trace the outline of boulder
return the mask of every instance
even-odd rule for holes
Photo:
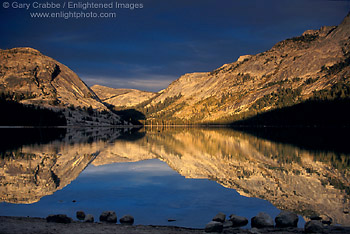
[[[228,216],[230,217],[229,220],[233,223],[233,227],[239,227],[244,226],[248,224],[248,219],[244,217],[235,215],[231,214],[233,215]]]
[[[68,215],[62,214],[59,214],[55,215],[50,215],[46,217],[47,222],[64,223],[71,223],[73,221],[72,218],[68,217],[66,216]]]
[[[87,214],[84,219],[84,222],[89,223],[93,223],[94,222],[94,218],[93,215],[89,214]]]
[[[113,211],[106,211],[102,212],[102,213],[99,218],[101,222],[114,223],[118,222],[117,221],[117,216],[115,212]]]
[[[127,224],[132,225],[134,222],[134,217],[130,215],[126,215],[124,216],[119,220],[121,224]]]
[[[322,233],[324,228],[323,227],[322,223],[320,222],[322,221],[316,220],[312,220],[308,222],[307,222],[304,227],[306,233]]]
[[[76,214],[77,219],[80,220],[84,220],[85,218],[85,212],[83,211],[77,211]]]
[[[212,221],[208,223],[205,228],[205,232],[209,233],[212,232],[222,232],[223,230],[223,223],[215,221]]]
[[[279,215],[275,218],[276,227],[282,228],[291,227],[297,227],[298,221],[299,220],[298,216],[294,213],[286,211],[281,211]]]
[[[221,212],[217,214],[212,220],[212,221],[221,222],[221,223],[225,222],[226,216],[224,213]]]
[[[274,222],[272,218],[266,213],[262,212],[261,212],[256,216],[251,219],[251,226],[254,227],[259,228],[274,227]]]
[[[227,220],[223,223],[223,228],[228,228],[233,227],[233,223],[231,221]]]

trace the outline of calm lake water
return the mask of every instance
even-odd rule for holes
[[[1,136],[0,155],[0,215],[44,217],[50,214],[63,213],[75,218],[76,211],[81,210],[94,215],[96,222],[102,210],[115,210],[118,218],[129,213],[135,217],[135,224],[172,225],[198,228],[202,228],[219,212],[244,216],[249,219],[262,211],[274,217],[282,210],[294,211],[300,215],[299,227],[303,225],[309,215],[328,215],[338,224],[350,225],[349,205],[350,183],[350,154],[343,144],[328,145],[315,143],[316,137],[310,139],[310,143],[304,141],[293,140],[286,142],[282,135],[278,135],[284,141],[278,142],[275,133],[248,133],[227,129],[176,128],[161,129],[94,129],[70,128],[66,129],[0,129]],[[310,134],[301,132],[301,137]],[[168,222],[169,218],[177,221]]]

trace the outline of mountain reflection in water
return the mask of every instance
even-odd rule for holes
[[[0,167],[0,186],[1,202],[26,204],[38,202],[41,198],[63,188],[75,180],[82,171],[91,163],[97,172],[100,166],[114,163],[129,162],[136,162],[149,159],[158,159],[165,162],[175,171],[186,178],[203,179],[209,179],[217,182],[225,187],[234,189],[243,196],[260,198],[270,202],[279,209],[293,211],[305,217],[312,215],[326,215],[332,218],[336,224],[350,225],[349,205],[350,183],[349,163],[350,155],[336,151],[308,150],[284,143],[278,143],[241,132],[229,129],[181,128],[159,129],[143,129],[135,133],[130,133],[128,129],[107,129],[67,129],[67,133],[63,138],[49,143],[24,145],[16,150],[1,150]]]

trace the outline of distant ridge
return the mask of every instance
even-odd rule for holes
[[[137,90],[135,89],[116,89],[104,86],[99,85],[95,85],[90,88],[100,97],[102,101],[107,103],[116,107],[123,107],[125,108],[134,106],[139,104],[147,100],[156,96],[156,93]]]

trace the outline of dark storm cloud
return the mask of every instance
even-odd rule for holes
[[[307,29],[316,29],[324,25],[338,25],[350,8],[349,1],[306,0],[267,0],[263,1],[259,0],[178,0],[174,1],[154,0],[139,0],[145,8],[132,10],[122,9],[117,10],[118,18],[100,19],[36,19],[30,18],[26,10],[0,8],[0,29],[2,33],[0,40],[0,48],[7,48],[26,46],[33,47],[65,64],[80,75],[89,85],[97,83],[114,87],[137,88],[156,91],[164,87],[173,80],[185,73],[199,71],[210,71],[226,63],[235,61],[242,54],[255,54],[271,48],[276,42],[290,37],[299,35]],[[97,0],[98,3],[111,1]]]

